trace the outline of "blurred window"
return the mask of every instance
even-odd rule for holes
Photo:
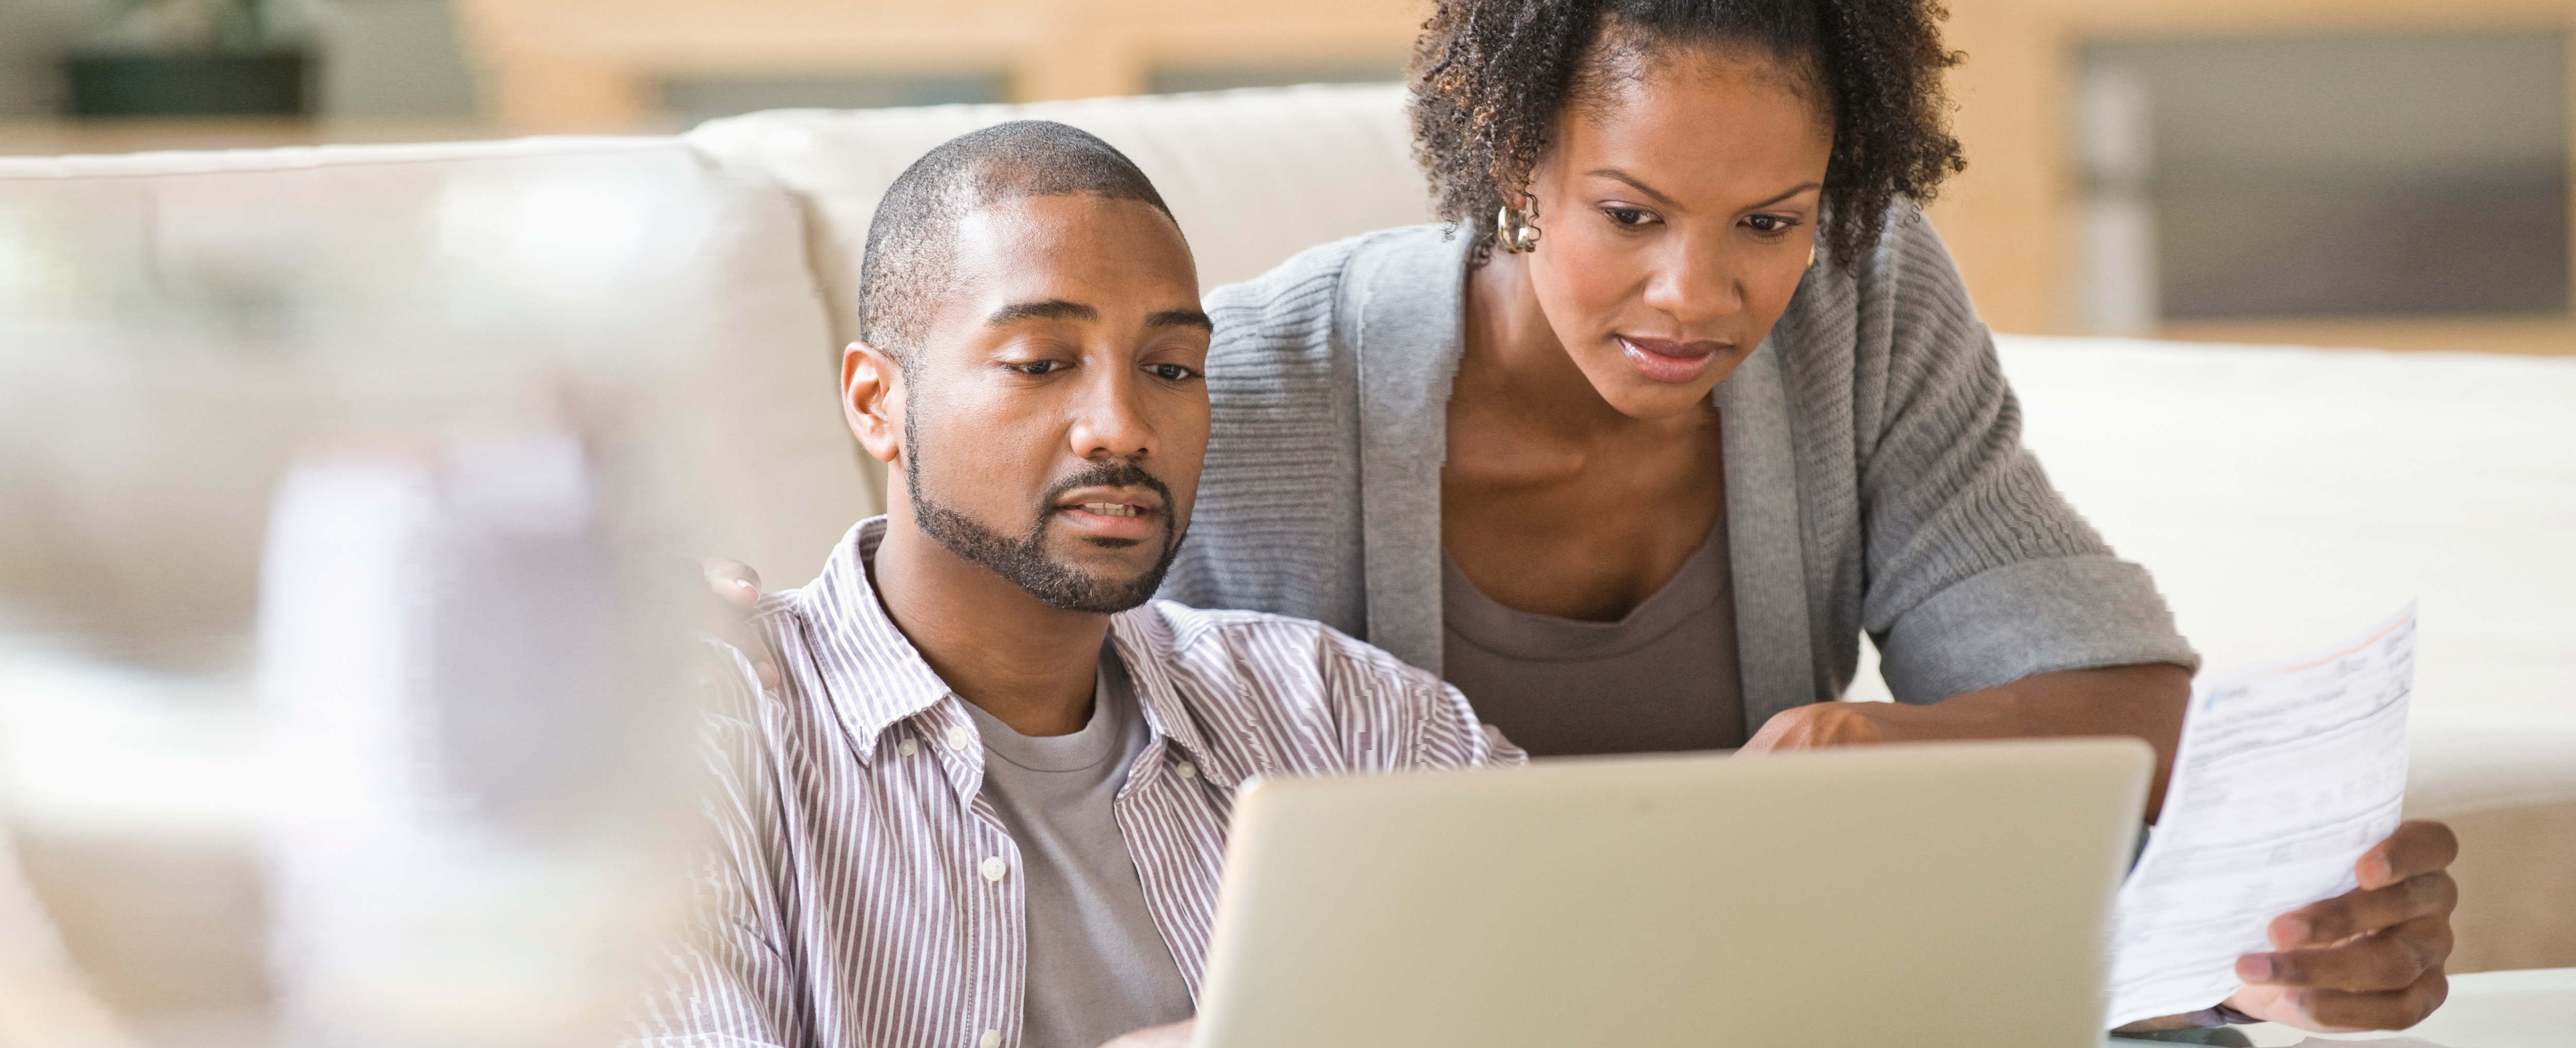
[[[1006,79],[996,71],[894,76],[678,77],[663,81],[664,110],[694,122],[770,109],[811,108],[856,109],[1006,101]]]
[[[1403,79],[1404,63],[1401,58],[1378,62],[1237,66],[1177,66],[1157,68],[1149,77],[1151,93],[1162,94],[1226,90],[1242,88],[1286,86],[1311,83],[1364,83],[1391,82]]]
[[[2091,283],[2097,313],[2097,326],[2125,327],[2140,311],[2170,319],[2563,313],[2570,301],[2568,41],[2557,33],[2134,41],[2091,45],[2082,54],[2084,91],[2075,133],[2093,207]],[[2105,254],[2135,254],[2125,266]]]

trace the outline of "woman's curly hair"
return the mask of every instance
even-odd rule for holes
[[[1439,0],[1417,46],[1409,75],[1417,157],[1432,178],[1438,216],[1471,232],[1476,259],[1488,257],[1494,238],[1493,217],[1507,197],[1524,191],[1563,107],[1592,85],[1626,71],[1599,67],[1646,59],[1670,47],[1713,46],[1758,48],[1798,69],[1830,98],[1833,142],[1823,190],[1823,239],[1836,263],[1848,266],[1876,242],[1895,198],[1929,201],[1942,180],[1966,166],[1961,146],[1948,132],[1942,74],[1962,57],[1943,49],[1937,25],[1947,12],[1931,0]]]

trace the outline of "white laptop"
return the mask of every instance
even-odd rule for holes
[[[1523,769],[1263,781],[1238,799],[1196,1038],[1197,1048],[1485,1048],[1682,1045],[1817,1046],[1920,1044],[2093,1048],[2104,1044],[2107,923],[2113,894],[2131,858],[2153,755],[2134,739],[1881,746],[1746,759],[1718,755],[1548,760]]]

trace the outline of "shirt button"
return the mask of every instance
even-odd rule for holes
[[[988,1029],[981,1036],[978,1043],[981,1048],[998,1048],[1001,1042],[1001,1036],[998,1030]]]
[[[1181,761],[1174,767],[1174,772],[1180,779],[1187,780],[1192,779],[1198,774],[1194,764],[1188,761]]]
[[[1007,863],[1003,858],[996,856],[986,858],[980,865],[980,871],[983,877],[989,881],[999,882],[1007,875]]]
[[[897,747],[898,754],[903,757],[912,757],[918,752],[918,744],[914,739],[906,738],[899,741]]]
[[[947,733],[947,742],[951,749],[961,751],[965,750],[968,746],[970,741],[968,733],[963,726],[952,726]]]

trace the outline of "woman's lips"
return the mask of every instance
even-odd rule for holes
[[[1712,341],[1681,342],[1672,340],[1627,336],[1615,336],[1622,347],[1625,358],[1646,377],[1660,382],[1685,383],[1695,380],[1707,371],[1719,357],[1726,344]]]

